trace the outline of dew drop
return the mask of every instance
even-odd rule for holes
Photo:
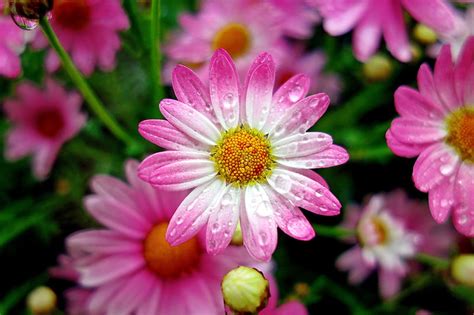
[[[183,218],[180,216],[178,216],[176,220],[176,224],[179,225],[183,223]]]
[[[268,239],[268,235],[264,232],[260,232],[259,235],[259,243],[262,247],[263,246],[267,245],[269,240]]]
[[[296,102],[300,99],[301,99],[303,92],[303,88],[299,85],[295,85],[289,92],[288,97],[291,102]]]
[[[277,191],[278,192],[282,194],[285,194],[289,192],[291,188],[291,182],[289,177],[282,175],[280,175],[276,177],[275,182],[275,188]]]
[[[271,209],[265,202],[261,202],[258,206],[256,212],[260,217],[267,217],[271,215]]]
[[[39,21],[37,20],[30,19],[16,15],[12,14],[11,16],[15,24],[19,27],[24,30],[33,30],[37,28],[39,24]]]
[[[171,238],[172,237],[176,234],[176,228],[173,228],[170,232],[169,234]]]
[[[297,235],[298,236],[302,235],[305,231],[306,229],[306,225],[304,221],[304,218],[298,217],[294,217],[288,221],[287,226],[288,231],[293,235]]]
[[[221,203],[222,206],[227,206],[231,204],[232,202],[232,198],[231,194],[227,193],[223,195]]]
[[[223,101],[223,105],[225,109],[230,109],[234,106],[235,100],[234,94],[230,93],[228,93],[224,96]]]
[[[323,193],[321,189],[317,189],[315,192],[315,196],[318,198],[322,197],[323,195]]]
[[[454,166],[450,164],[448,164],[440,166],[440,173],[445,176],[447,176],[451,174],[454,170]]]
[[[217,233],[220,229],[220,225],[218,223],[214,223],[212,226],[211,231],[213,233]]]

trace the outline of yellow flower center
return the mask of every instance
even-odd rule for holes
[[[387,227],[383,220],[377,217],[371,217],[370,219],[362,221],[359,226],[357,235],[359,241],[362,246],[372,246],[381,245],[387,242],[389,238],[389,232]]]
[[[468,161],[474,164],[474,106],[462,108],[452,113],[447,119],[448,136],[446,138],[446,142],[454,148],[461,157],[463,161]]]
[[[184,274],[191,272],[199,262],[201,254],[201,249],[198,241],[196,237],[189,240],[184,243],[177,246],[172,246],[166,241],[165,237],[168,223],[159,223],[153,227],[147,236],[144,241],[144,257],[148,267],[152,271],[161,278],[176,278]]]
[[[218,173],[226,182],[242,186],[254,182],[260,182],[266,179],[271,173],[275,162],[271,153],[271,147],[267,138],[259,131],[246,126],[241,126],[236,128],[229,130],[223,134],[217,145],[212,148],[211,153],[211,158],[214,162]]]
[[[215,50],[221,48],[225,49],[234,59],[243,55],[248,52],[251,44],[251,39],[250,34],[248,30],[244,25],[236,23],[231,23],[226,25],[217,32],[214,37],[212,43],[212,49]]]

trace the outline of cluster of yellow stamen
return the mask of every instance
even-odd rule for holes
[[[246,126],[240,126],[224,133],[218,143],[211,151],[211,158],[215,163],[216,169],[219,175],[227,182],[240,186],[263,181],[270,175],[275,162],[271,153],[271,147],[267,138],[259,131]]]
[[[250,34],[246,26],[236,23],[229,23],[220,29],[215,35],[212,42],[212,49],[215,50],[221,48],[225,49],[233,58],[239,57],[247,53],[251,45],[251,39]]]
[[[447,119],[448,136],[446,138],[446,142],[454,148],[461,157],[463,161],[474,163],[474,106],[462,108],[452,113]]]

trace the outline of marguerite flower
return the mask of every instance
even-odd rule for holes
[[[410,47],[403,14],[405,10],[418,21],[430,27],[436,31],[447,35],[457,33],[462,26],[460,18],[447,0],[361,0],[357,1],[351,0],[312,0],[311,2],[316,6],[323,17],[324,29],[333,36],[341,35],[354,29],[353,40],[353,46],[355,57],[364,62],[376,52],[383,36],[387,44],[388,50],[399,60],[405,62],[411,59]]]
[[[8,160],[16,160],[27,155],[33,155],[33,173],[39,179],[44,179],[50,171],[58,153],[62,145],[77,134],[85,122],[85,115],[79,113],[82,99],[78,93],[74,92],[68,93],[57,83],[51,80],[47,80],[45,88],[36,87],[30,83],[23,83],[17,86],[16,91],[17,98],[5,100],[4,107],[8,118],[13,123],[13,127],[7,134],[5,156]]]
[[[24,31],[14,24],[10,16],[6,14],[5,1],[1,0],[0,3],[0,38],[2,39],[0,42],[0,75],[9,78],[17,78],[21,73],[21,62],[18,54],[24,49],[25,41]]]
[[[137,177],[137,162],[129,160],[126,164],[126,173],[128,184],[110,176],[100,175],[93,178],[91,187],[94,194],[86,197],[84,201],[87,211],[106,228],[81,231],[68,237],[66,242],[68,250],[73,260],[73,267],[78,273],[78,283],[89,291],[74,290],[74,297],[82,302],[74,304],[77,309],[86,308],[85,314],[119,314],[130,315],[173,314],[178,315],[201,314],[223,314],[224,310],[223,298],[219,288],[223,275],[239,265],[248,265],[254,262],[241,247],[228,248],[218,256],[208,255],[204,249],[204,234],[196,235],[178,246],[171,247],[165,239],[165,235],[171,216],[186,195],[187,191],[170,193],[157,190]],[[269,264],[262,265],[258,267],[269,270]]]
[[[84,74],[89,75],[93,72],[96,66],[105,71],[111,71],[115,66],[115,56],[120,47],[119,31],[123,31],[129,27],[128,19],[122,8],[119,0],[55,0],[52,12],[51,24],[59,39],[66,50],[70,53],[75,64]],[[58,69],[61,64],[54,50],[49,50],[46,60],[46,66],[48,70],[52,72]],[[47,47],[47,41],[41,33],[39,32],[34,45],[39,48]]]
[[[171,221],[167,231],[167,240],[173,245],[181,244],[194,236],[207,222],[207,251],[215,255],[226,248],[240,218],[244,244],[252,256],[260,260],[269,260],[277,244],[277,225],[289,235],[298,239],[309,240],[314,236],[314,231],[298,207],[302,207],[314,213],[324,215],[338,215],[341,206],[320,176],[308,169],[330,167],[344,163],[349,159],[346,150],[333,144],[331,136],[318,132],[306,132],[324,114],[329,104],[329,98],[323,93],[305,97],[311,81],[304,75],[295,75],[273,94],[275,75],[275,65],[271,56],[265,52],[259,55],[250,68],[242,89],[232,58],[221,48],[211,58],[209,91],[189,68],[178,66],[173,73],[173,87],[178,100],[166,99],[160,103],[160,109],[166,120],[147,120],[140,123],[139,131],[146,139],[169,150],[154,154],[144,160],[139,167],[139,177],[157,187],[170,190],[194,189],[178,208]]]
[[[388,194],[381,194],[371,197],[368,203],[362,209],[356,206],[348,207],[345,220],[342,225],[350,229],[356,229],[357,237],[350,238],[348,242],[357,243],[354,247],[341,255],[336,262],[337,267],[342,270],[349,271],[349,283],[358,284],[368,277],[371,272],[378,270],[380,295],[385,298],[389,298],[398,292],[402,281],[409,271],[415,255],[421,252],[441,256],[447,255],[453,239],[449,229],[445,226],[439,226],[428,217],[425,204],[409,200],[403,191],[395,191]]]
[[[474,94],[474,38],[470,37],[466,42],[457,62],[453,62],[449,44],[443,47],[436,62],[434,76],[427,65],[422,65],[418,73],[418,91],[408,87],[400,87],[395,94],[395,106],[401,117],[395,119],[386,135],[388,145],[395,154],[405,157],[418,157],[413,169],[413,179],[418,190],[429,193],[429,203],[432,216],[438,222],[444,222],[452,212],[454,225],[459,232],[470,237],[474,236]]]

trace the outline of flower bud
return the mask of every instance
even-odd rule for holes
[[[372,82],[377,81],[381,81],[387,79],[392,73],[393,67],[391,62],[386,56],[382,55],[375,55],[366,62],[363,66],[363,71],[364,77],[368,80]]]
[[[225,305],[229,307],[231,311],[240,314],[255,314],[266,306],[270,295],[269,288],[269,283],[262,273],[256,269],[244,266],[240,266],[232,270],[225,275],[222,281],[221,287]]]
[[[421,24],[417,24],[414,28],[413,31],[413,35],[416,40],[420,43],[424,45],[430,45],[436,43],[437,39],[437,35],[435,31],[425,25]]]
[[[474,254],[464,254],[454,258],[451,265],[451,274],[454,280],[461,284],[474,287]]]
[[[39,20],[44,16],[52,9],[53,5],[53,0],[9,0],[9,8],[12,15],[21,17],[32,20]]]
[[[241,227],[240,222],[237,225],[237,226],[232,237],[231,244],[237,246],[242,246],[243,244],[243,239]]]
[[[31,291],[27,298],[27,306],[33,315],[48,315],[52,313],[56,307],[57,301],[57,297],[55,293],[49,288],[44,286],[41,286]]]

